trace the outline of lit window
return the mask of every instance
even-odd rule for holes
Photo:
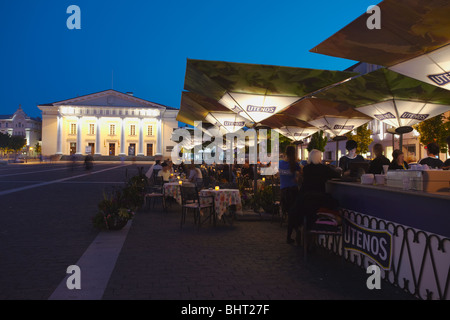
[[[152,136],[153,134],[153,128],[150,124],[147,128],[147,134],[148,136]]]
[[[110,135],[115,135],[115,126],[116,125],[112,124],[110,126]]]
[[[77,132],[76,127],[77,129],[77,125],[75,123],[71,123],[70,128],[70,133],[71,135],[75,135]]]
[[[89,134],[93,135],[95,133],[94,130],[94,124],[89,124]]]
[[[135,134],[135,125],[130,125],[130,135],[134,136]]]

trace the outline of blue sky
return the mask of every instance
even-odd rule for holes
[[[13,114],[20,104],[29,116],[41,116],[37,105],[71,98],[112,88],[112,72],[114,76],[113,89],[123,92],[132,91],[135,96],[172,107],[179,108],[187,58],[336,70],[343,70],[356,62],[312,53],[309,50],[364,13],[369,5],[378,4],[379,0],[342,0],[338,1],[322,0],[309,1],[221,0],[126,1],[74,0],[27,0],[23,1],[0,1],[0,114]],[[69,30],[66,26],[66,21],[70,15],[65,12],[70,5],[78,5],[81,10],[81,30]]]

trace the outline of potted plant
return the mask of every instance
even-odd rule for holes
[[[93,218],[93,222],[94,226],[100,229],[105,230],[120,230],[126,225],[128,221],[132,219],[135,213],[134,213],[133,209],[129,207],[130,202],[128,200],[125,196],[123,190],[116,190],[112,195],[108,196],[105,193],[103,198],[98,205],[98,211],[97,215]]]

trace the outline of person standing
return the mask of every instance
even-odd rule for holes
[[[365,162],[365,160],[362,156],[357,154],[357,142],[353,140],[349,140],[346,142],[346,146],[347,154],[343,156],[339,159],[339,164],[338,166],[342,169],[343,175],[344,176],[350,176],[354,177],[357,176],[357,172],[351,172],[350,167],[350,163],[358,163]]]
[[[390,163],[389,159],[384,156],[383,153],[383,146],[379,143],[378,143],[373,146],[373,152],[375,156],[375,158],[371,161],[369,166],[368,173],[377,174],[382,174],[384,173],[383,168],[384,165],[390,165]]]
[[[281,199],[281,207],[282,213],[288,215],[287,243],[293,243],[295,240],[291,238],[294,228],[298,235],[298,230],[299,222],[297,212],[290,211],[291,206],[295,203],[295,199],[297,198],[299,189],[299,181],[301,172],[301,168],[297,162],[295,153],[296,151],[295,146],[286,146],[285,154],[286,160],[280,160],[279,163],[280,187]]]

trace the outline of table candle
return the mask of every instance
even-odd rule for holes
[[[182,185],[182,181],[180,179],[179,184],[180,185]]]
[[[216,191],[219,190],[219,186],[216,186],[215,189]]]

